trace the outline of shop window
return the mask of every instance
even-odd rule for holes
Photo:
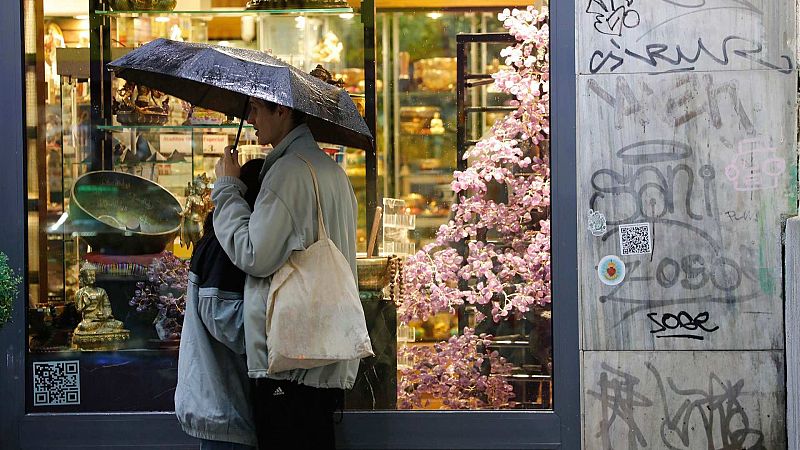
[[[189,258],[207,212],[214,165],[223,147],[233,142],[237,125],[231,118],[114,78],[96,65],[158,37],[266,50],[309,72],[319,63],[340,79],[359,105],[372,81],[377,92],[377,197],[383,210],[374,240],[368,236],[366,155],[365,151],[322,145],[349,175],[359,201],[358,252],[378,257],[360,259],[360,288],[376,356],[363,361],[355,387],[346,398],[347,409],[552,409],[552,345],[550,312],[547,17],[541,4],[527,18],[495,7],[464,10],[387,10],[377,13],[377,80],[365,80],[363,26],[358,12],[261,14],[228,9],[171,13],[109,11],[88,16],[89,2],[73,12],[54,0],[25,0],[28,213],[27,410],[35,412],[172,411]],[[510,33],[521,19],[533,41],[470,44],[465,59],[458,56],[458,33]],[[498,82],[467,89],[458,84],[457,66],[462,61],[468,74],[497,74]],[[245,127],[240,154],[244,161],[264,155],[250,127]],[[108,53],[90,39],[99,23],[108,27]],[[522,117],[508,119],[520,102]],[[459,123],[459,94],[466,119]],[[459,151],[459,131],[468,145]],[[501,135],[513,129],[526,136]]]
[[[390,407],[407,410],[464,409],[552,409],[552,344],[550,300],[548,50],[547,14],[541,4],[537,10],[453,11],[426,10],[400,11],[382,15],[381,30],[387,35],[381,55],[388,60],[379,65],[379,77],[391,80],[382,97],[392,104],[387,109],[384,166],[390,168],[384,180],[383,252],[400,256],[391,293],[397,304],[397,395]],[[515,41],[509,33],[526,34],[526,43]],[[459,64],[464,78],[459,86]]]

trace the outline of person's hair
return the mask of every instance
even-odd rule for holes
[[[301,124],[306,123],[307,118],[307,114],[303,112],[293,108],[289,108],[291,112],[292,122],[293,126],[297,126]],[[280,104],[260,99],[258,99],[269,111],[274,112]]]
[[[243,197],[247,202],[252,211],[261,186],[260,172],[264,162],[264,158],[257,158],[246,162],[241,168],[239,177],[248,189]],[[203,225],[203,236],[210,236],[214,234],[213,221],[213,217],[214,207],[206,215]]]
[[[248,187],[244,197],[252,211],[261,186],[260,173],[264,162],[264,158],[257,158],[246,162],[245,164],[241,166],[239,179]]]

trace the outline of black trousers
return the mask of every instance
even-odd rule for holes
[[[254,380],[254,410],[259,450],[335,450],[334,419],[334,412],[343,408],[344,394],[343,389],[316,388],[289,381],[262,378]]]

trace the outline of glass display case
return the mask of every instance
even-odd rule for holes
[[[163,202],[173,218],[189,206],[202,205],[202,194],[186,193],[187,185],[212,166],[218,146],[232,139],[228,119],[192,109],[193,124],[184,105],[171,99],[164,123],[133,123],[113,108],[126,89],[101,65],[156,35],[272,51],[310,70],[314,44],[294,52],[299,28],[326,21],[343,46],[344,64],[326,64],[360,91],[360,80],[380,93],[376,98],[364,97],[366,114],[378,119],[377,154],[334,148],[330,153],[344,163],[359,197],[360,229],[381,223],[392,232],[360,235],[359,252],[366,242],[389,243],[376,258],[358,258],[359,289],[377,357],[363,360],[355,388],[349,392],[336,436],[347,447],[512,448],[563,446],[579,448],[580,406],[579,318],[575,292],[574,195],[575,68],[573,38],[576,5],[557,3],[553,10],[554,78],[554,181],[553,234],[556,257],[552,319],[532,328],[553,333],[530,333],[524,312],[486,327],[486,311],[469,302],[428,314],[407,314],[409,307],[436,307],[444,295],[477,289],[491,274],[471,272],[463,284],[450,276],[461,269],[439,272],[414,269],[427,256],[463,268],[464,245],[501,244],[503,233],[488,232],[450,243],[444,258],[426,249],[439,225],[459,220],[459,202],[444,210],[445,198],[463,191],[463,177],[447,172],[479,163],[455,159],[463,133],[468,141],[487,141],[491,112],[477,112],[464,127],[459,120],[458,83],[450,89],[452,60],[460,61],[455,33],[499,30],[498,10],[542,3],[538,0],[375,0],[378,12],[349,10],[258,12],[245,10],[246,0],[177,0],[176,11],[112,11],[108,4],[152,4],[163,0],[24,0],[0,5],[10,39],[2,46],[5,118],[1,123],[9,149],[3,175],[7,210],[4,249],[12,266],[24,273],[18,300],[0,338],[7,346],[4,419],[0,448],[112,447],[195,448],[198,441],[184,432],[172,410],[177,364],[175,322],[149,305],[164,295],[167,310],[178,301],[190,247],[181,246],[180,228],[169,228],[163,247],[173,258],[151,247],[114,255],[73,223],[84,198],[118,209],[136,207],[140,198],[122,185],[103,185],[103,177],[110,173],[136,183]],[[468,64],[479,73],[509,64],[499,48],[477,45]],[[144,223],[100,212],[97,222],[116,229],[121,242],[136,235]],[[487,85],[465,107],[504,105],[508,98],[488,92]],[[547,233],[539,226],[539,253],[514,260],[522,264],[544,256]],[[539,360],[553,359],[553,372],[540,374],[542,365],[530,359],[534,349]],[[513,292],[511,288],[482,297],[489,304]],[[164,108],[163,98],[151,93],[148,106]],[[378,60],[360,62],[379,43]],[[461,409],[443,413],[391,410]],[[429,277],[439,284],[415,282],[415,277]],[[384,220],[369,211],[383,205]],[[254,145],[246,128],[242,145]],[[535,288],[549,295],[549,282]],[[251,146],[251,156],[269,150]],[[97,177],[87,190],[84,177]],[[505,192],[498,188],[492,195],[501,200]],[[331,37],[325,49],[339,48]],[[349,32],[336,30],[350,20]],[[360,0],[347,0],[355,9]]]
[[[388,81],[382,91],[386,112],[384,143],[387,152],[380,154],[389,170],[383,186],[385,194],[401,200],[415,220],[408,232],[417,250],[424,249],[408,260],[403,269],[411,272],[403,289],[422,293],[406,295],[403,301],[421,309],[408,314],[409,306],[401,304],[398,333],[398,408],[421,409],[501,408],[552,409],[552,330],[550,308],[545,302],[510,315],[491,318],[498,305],[508,304],[506,293],[516,292],[510,276],[505,292],[496,289],[491,299],[466,301],[473,292],[485,295],[487,283],[501,284],[495,276],[509,269],[500,255],[511,250],[512,233],[495,230],[491,224],[473,237],[468,230],[481,227],[483,211],[475,210],[473,219],[458,218],[455,186],[469,183],[458,175],[475,163],[466,151],[491,138],[493,124],[518,109],[518,98],[494,85],[492,75],[508,68],[506,48],[516,44],[497,16],[503,8],[494,10],[411,8],[378,14],[378,25],[383,34],[379,75]],[[476,395],[470,400],[449,402],[435,394],[441,386],[428,380],[437,378],[436,363],[458,372],[460,377],[480,377],[453,360],[469,361],[475,354],[459,352],[473,345],[497,356],[478,371],[482,374],[491,373],[491,379],[513,392],[510,404]],[[502,181],[485,185],[486,192],[460,192],[467,198],[477,196],[484,205],[509,205],[509,186]],[[547,233],[537,221],[549,218],[547,207],[520,225],[530,237]],[[530,157],[542,158],[541,167],[547,166],[548,148],[546,138],[524,152]],[[466,233],[463,240],[435,239],[455,231]],[[459,46],[464,35],[476,37],[472,45]],[[478,344],[481,332],[494,337]],[[499,33],[499,39],[484,39],[490,33]],[[498,169],[515,165],[496,162]],[[546,62],[546,52],[534,56]],[[450,249],[458,249],[459,264]],[[447,275],[450,270],[459,272],[457,277]],[[461,386],[453,386],[453,392],[460,392]],[[528,239],[514,239],[518,244]]]
[[[365,79],[364,24],[358,10],[347,7],[256,10],[211,7],[165,11],[133,11],[113,9],[114,2],[95,1],[89,18],[37,17],[51,28],[46,61],[48,74],[34,111],[41,111],[46,119],[38,122],[46,133],[33,187],[30,197],[38,197],[31,212],[32,260],[31,282],[39,284],[38,295],[32,295],[28,312],[29,385],[40,386],[52,370],[76,364],[81,376],[79,398],[65,403],[35,396],[27,405],[30,412],[172,411],[188,261],[203,217],[210,204],[209,193],[214,181],[214,166],[225,146],[233,143],[239,123],[231,117],[198,108],[143,86],[134,86],[116,78],[104,68],[104,64],[157,37],[258,49],[268,52],[310,73],[319,63],[343,82],[345,88],[362,108],[375,80]],[[367,204],[366,154],[363,150],[320,144],[340,163],[350,177],[360,205]],[[251,126],[245,125],[240,142],[240,162],[264,156],[269,148],[258,146]],[[362,252],[366,247],[366,207],[359,208],[358,244]]]
[[[454,338],[473,351],[461,355],[467,361],[488,349],[503,357],[503,389],[512,386],[516,402],[459,404],[460,409],[500,408],[552,409],[550,367],[552,344],[546,307],[537,309],[537,319],[519,317],[481,326],[475,318],[488,312],[469,305],[411,320],[401,319],[396,312],[404,291],[415,288],[402,277],[407,258],[434,240],[437,230],[454,217],[454,172],[467,166],[458,157],[459,132],[473,144],[489,135],[493,122],[508,113],[513,97],[486,83],[467,98],[466,108],[485,108],[466,123],[459,123],[457,34],[505,31],[494,8],[391,10],[377,13],[378,74],[371,77],[365,28],[373,25],[351,8],[250,10],[239,7],[150,11],[112,10],[103,0],[88,20],[54,19],[49,22],[64,27],[64,45],[55,44],[53,72],[38,108],[46,113],[46,139],[40,152],[46,164],[36,166],[38,199],[31,211],[32,260],[31,283],[39,282],[38,296],[31,295],[29,314],[29,386],[43,383],[51,369],[77,364],[81,375],[80,402],[29,401],[30,412],[172,411],[185,280],[201,217],[208,211],[215,162],[237,134],[238,120],[115,78],[104,64],[157,37],[257,49],[270,53],[310,73],[319,63],[341,80],[357,104],[365,103],[368,123],[370,102],[375,102],[377,153],[322,144],[322,148],[340,163],[351,180],[359,205],[357,249],[363,255],[368,246],[372,207],[384,205],[383,227],[374,283],[359,275],[363,306],[377,356],[363,361],[355,387],[347,396],[345,408],[361,410],[453,407],[427,395],[424,407],[406,402],[401,372],[438,357],[430,352]],[[493,74],[503,67],[502,51],[509,43],[482,43],[469,48],[468,68],[471,73]],[[251,126],[245,124],[240,141],[241,162],[262,156],[271,149],[258,146]],[[476,333],[492,333],[497,339],[484,343]],[[503,189],[493,185],[493,197],[502,199]],[[485,368],[474,368],[469,376],[481,377]],[[370,172],[370,158],[377,156],[374,173]],[[134,380],[121,389],[121,380]]]
[[[456,148],[457,124],[456,95],[456,36],[460,33],[493,32],[502,30],[502,24],[495,19],[499,10],[445,10],[416,8],[412,10],[378,13],[378,23],[383,35],[381,53],[384,63],[378,67],[379,78],[389,80],[381,92],[385,107],[385,130],[384,145],[387,150],[381,156],[390,176],[385,178],[383,187],[387,196],[405,200],[411,214],[416,214],[416,228],[413,237],[418,247],[430,242],[439,226],[447,221],[454,198],[450,187],[457,164]],[[473,49],[472,71],[490,71],[499,67],[500,46],[484,46]],[[480,96],[472,99],[475,105],[498,103],[508,100],[508,96],[482,87]],[[469,130],[473,140],[486,132],[497,116],[484,117],[482,125]]]

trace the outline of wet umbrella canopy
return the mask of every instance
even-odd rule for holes
[[[118,77],[153,88],[201,107],[238,117],[243,117],[250,97],[271,101],[306,113],[308,125],[317,141],[365,149],[372,149],[372,137],[365,122],[347,93],[263,52],[204,44],[188,43],[163,39],[157,39],[108,64]]]

